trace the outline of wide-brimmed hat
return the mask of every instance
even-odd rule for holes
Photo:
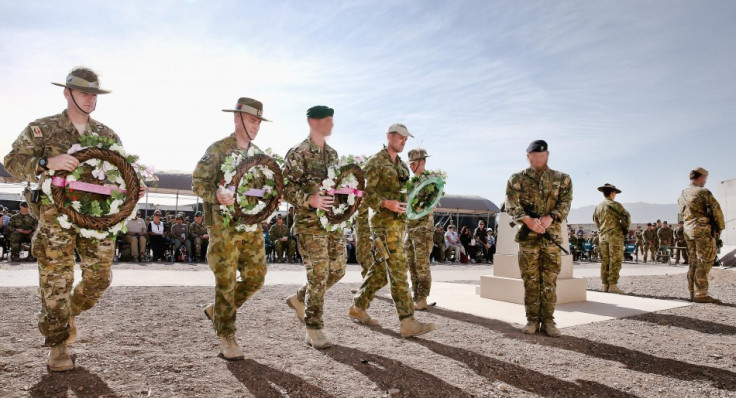
[[[271,121],[262,116],[263,112],[263,105],[260,101],[250,98],[242,97],[238,99],[235,109],[223,109],[222,112],[245,113],[255,116],[261,120],[269,122]]]
[[[617,188],[613,185],[608,183],[605,183],[604,185],[597,188],[597,190],[601,192],[610,191],[614,191],[617,193],[621,193],[622,191]]]
[[[701,167],[697,167],[692,170],[693,171],[705,176],[708,176],[709,172],[705,169]]]
[[[99,80],[92,81],[88,81],[80,77],[74,76],[71,74],[69,74],[66,79],[66,83],[64,84],[52,82],[51,84],[58,86],[80,91],[91,94],[107,94],[111,91],[99,88]]]
[[[428,155],[426,150],[422,148],[416,148],[418,149],[413,149],[408,152],[408,157],[410,162],[421,160],[426,158],[430,156],[431,155]]]

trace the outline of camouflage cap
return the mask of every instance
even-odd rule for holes
[[[408,158],[410,162],[411,162],[423,159],[429,157],[426,150],[422,148],[416,148],[418,149],[413,149],[408,152]]]
[[[21,207],[29,207],[28,203],[25,201],[21,201],[19,205]]]
[[[414,138],[414,136],[409,132],[407,127],[403,124],[399,123],[396,123],[391,125],[388,129],[387,133],[391,133],[394,132],[399,134],[405,137],[410,137]]]
[[[597,188],[598,191],[602,192],[611,191],[615,191],[616,193],[620,193],[623,192],[619,189],[615,187],[615,185],[607,183],[604,184],[604,185]]]
[[[99,80],[89,81],[77,76],[75,76],[70,73],[66,79],[65,84],[58,83],[52,82],[51,84],[58,86],[76,90],[91,94],[107,94],[111,92],[108,90],[104,90],[99,87]]]
[[[260,119],[260,120],[270,122],[270,121],[262,116],[263,112],[263,105],[260,101],[250,98],[242,97],[238,99],[235,109],[222,109],[223,112],[242,113],[246,113],[254,116]]]
[[[692,170],[693,171],[705,176],[708,176],[708,171],[701,167],[697,167]]]

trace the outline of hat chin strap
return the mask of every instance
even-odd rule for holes
[[[74,97],[73,93],[73,89],[66,87],[69,89],[70,97],[71,97],[73,102],[77,108],[78,110],[87,115],[91,114],[91,112],[95,110],[96,108],[96,102],[95,104],[92,110],[92,111],[88,112],[84,110],[79,106]]]
[[[241,124],[246,134],[252,142],[254,139],[249,133],[244,123],[244,121],[242,113],[240,113],[239,116],[240,116]]]

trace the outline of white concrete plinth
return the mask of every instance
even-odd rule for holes
[[[480,289],[480,297],[493,300],[509,302],[519,304],[524,304],[524,289],[523,280],[515,278],[511,278],[492,276],[481,276]],[[558,279],[557,284],[557,303],[561,304],[587,300],[586,281],[581,278],[572,278],[568,279]]]
[[[520,304],[524,303],[524,288],[518,261],[519,245],[514,241],[517,228],[510,226],[511,218],[507,213],[499,213],[497,222],[498,230],[498,238],[497,251],[494,255],[494,262],[493,275],[481,276],[479,292],[482,298]],[[573,278],[573,260],[571,255],[563,255],[561,259],[561,269],[557,281],[557,304],[586,301],[586,280],[579,278]],[[564,221],[561,226],[563,234],[563,247],[569,247],[567,236],[567,225]]]

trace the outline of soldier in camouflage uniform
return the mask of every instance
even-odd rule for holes
[[[507,184],[505,208],[515,224],[524,224],[516,236],[516,240],[519,244],[519,262],[525,289],[525,304],[527,323],[521,331],[528,334],[535,334],[540,328],[550,337],[558,337],[562,334],[555,325],[553,316],[556,303],[556,281],[561,268],[561,251],[550,239],[542,237],[547,232],[551,239],[562,244],[561,223],[568,215],[572,200],[572,185],[570,177],[562,172],[551,170],[547,165],[549,153],[547,143],[539,139],[528,146],[527,151],[530,167],[511,176]]]
[[[184,223],[184,218],[182,214],[177,214],[175,218],[175,224],[171,227],[170,231],[174,249],[174,261],[176,261],[179,248],[182,244],[185,246],[188,258],[188,262],[192,262],[192,243],[189,238],[189,225]]]
[[[719,203],[708,189],[704,188],[708,175],[708,171],[699,167],[691,171],[690,176],[691,184],[683,190],[678,200],[680,212],[683,216],[685,237],[689,254],[688,287],[693,301],[699,303],[721,303],[721,301],[708,295],[708,274],[714,263],[717,253],[716,239],[720,236],[720,232],[725,228],[724,216]]]
[[[235,133],[212,144],[197,164],[193,173],[192,184],[194,193],[202,198],[204,214],[210,240],[207,252],[207,261],[215,276],[215,301],[204,309],[205,314],[213,323],[221,342],[221,356],[228,360],[242,360],[244,355],[236,339],[236,314],[238,309],[255,293],[263,286],[267,269],[264,238],[260,228],[253,232],[245,230],[241,231],[236,230],[235,220],[226,227],[218,205],[229,205],[235,203],[235,197],[230,191],[219,189],[219,184],[224,181],[224,172],[220,169],[223,163],[234,151],[240,151],[244,157],[250,149],[261,150],[252,142],[259,132],[261,121],[269,121],[262,116],[263,104],[259,101],[249,98],[239,98],[235,109],[222,111],[234,113]],[[254,184],[263,184],[262,178],[256,178]]]
[[[644,255],[643,262],[646,263],[648,259],[648,255],[651,255],[652,260],[656,262],[656,243],[658,239],[654,228],[652,223],[648,223],[647,228],[642,235],[644,239]]]
[[[114,252],[114,237],[108,237],[102,240],[85,238],[72,229],[62,228],[57,221],[58,211],[43,194],[41,204],[35,206],[34,213],[39,214],[39,226],[33,238],[33,254],[39,261],[39,293],[41,300],[41,310],[39,316],[39,328],[45,339],[44,345],[51,348],[47,363],[50,371],[65,371],[75,368],[68,347],[77,337],[76,317],[95,305],[111,282],[111,268]],[[110,92],[99,88],[97,73],[87,68],[76,68],[68,75],[64,84],[52,83],[65,88],[63,92],[67,102],[67,109],[60,114],[36,120],[27,126],[12,145],[12,150],[4,159],[5,166],[10,174],[22,180],[41,184],[50,177],[48,170],[73,171],[79,164],[76,158],[67,153],[71,146],[79,143],[82,135],[96,134],[120,142],[119,137],[109,128],[91,118],[89,114],[95,110],[98,95]],[[81,258],[82,280],[72,289],[74,280],[75,250]],[[102,184],[99,180],[91,175],[91,167],[86,166],[81,180],[89,183]],[[77,192],[77,195],[87,195],[91,199],[104,199],[102,195]],[[145,195],[145,186],[141,186],[140,196]]]
[[[401,192],[409,177],[409,169],[397,154],[402,152],[408,137],[412,136],[404,124],[395,124],[389,127],[387,134],[388,145],[369,159],[365,166],[366,188],[365,200],[370,208],[375,212],[371,219],[374,261],[354,298],[354,304],[349,311],[349,315],[352,319],[371,326],[377,325],[378,321],[370,317],[365,310],[369,307],[377,291],[390,282],[390,289],[401,324],[400,333],[402,337],[416,336],[435,330],[436,326],[430,323],[420,323],[414,319],[414,308],[407,279],[407,262],[404,252],[406,203]]]
[[[435,260],[440,263],[445,263],[445,253],[447,249],[445,239],[445,232],[440,222],[435,225],[435,229],[433,233],[433,244],[436,249],[436,253]]]
[[[653,258],[654,262],[657,262],[656,255],[656,253],[658,253],[660,246],[659,236],[659,232],[662,227],[662,221],[658,219],[654,225],[653,228],[655,232],[655,235],[653,251]]]
[[[371,251],[370,233],[369,214],[369,208],[365,200],[361,202],[361,203],[356,214],[355,221],[356,247],[356,255],[358,263],[361,265],[361,277],[364,278],[373,262]]]
[[[666,251],[666,254],[669,258],[673,244],[674,238],[674,234],[672,229],[668,225],[667,221],[664,221],[662,227],[658,230],[657,235],[659,244],[658,246],[659,250]],[[662,254],[665,255],[665,253]]]
[[[339,158],[337,152],[326,143],[326,138],[332,134],[334,110],[326,106],[319,105],[307,109],[307,119],[310,129],[309,137],[289,150],[285,158],[284,175],[285,180],[284,199],[296,207],[295,228],[299,249],[307,275],[307,283],[285,301],[295,311],[298,319],[306,325],[305,342],[315,348],[322,349],[332,345],[323,332],[323,319],[324,296],[327,290],[344,277],[347,257],[345,236],[341,229],[329,232],[322,227],[317,213],[317,209],[330,210],[333,205],[333,196],[320,194],[319,187],[324,179],[328,178],[328,166],[337,165]]]
[[[203,220],[203,213],[199,211],[195,213],[195,220],[189,224],[189,235],[192,242],[195,256],[195,261],[199,262],[203,262],[202,251],[203,245],[208,242],[209,238],[207,227]]]
[[[676,258],[675,260],[675,264],[679,264],[681,253],[683,258],[683,264],[688,264],[688,255],[683,221],[679,221],[678,226],[673,232],[675,245],[675,254]]]
[[[593,220],[600,232],[599,244],[601,257],[601,278],[604,292],[622,294],[626,293],[617,287],[622,264],[624,248],[624,230],[628,231],[630,224],[630,215],[625,209],[615,198],[622,191],[610,184],[605,184],[597,189],[604,194],[605,199],[596,208],[593,215]]]
[[[429,295],[431,287],[431,273],[429,260],[433,244],[433,214],[429,213],[423,217],[413,220],[407,220],[407,238],[405,243],[405,247],[412,284],[414,306],[415,310],[426,310],[427,306],[427,298]],[[429,156],[424,149],[414,149],[408,152],[409,163],[410,168],[415,175],[420,175],[425,171],[426,158]]]
[[[290,239],[290,232],[288,227],[284,224],[282,216],[278,214],[275,225],[272,226],[269,231],[269,240],[273,243],[278,262],[283,262],[288,261],[289,263],[293,262],[296,243]],[[286,253],[286,257],[284,259],[284,253]]]
[[[644,245],[644,241],[643,232],[641,228],[641,226],[637,226],[636,230],[635,231],[635,249],[634,253],[637,257],[637,259],[640,252],[643,256],[645,252]]]
[[[12,216],[9,220],[7,227],[7,232],[10,236],[9,241],[12,261],[20,261],[20,254],[21,243],[31,243],[32,236],[38,225],[38,220],[31,214],[27,202],[24,201],[20,203],[20,213]],[[28,261],[35,261],[32,255],[29,254]],[[30,251],[32,253],[32,247]]]

